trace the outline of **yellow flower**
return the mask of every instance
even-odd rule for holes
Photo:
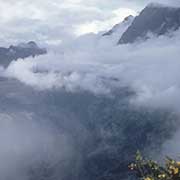
[[[179,173],[179,168],[175,167],[171,165],[169,168],[169,169],[171,173],[169,174],[175,174],[175,175]]]
[[[178,168],[174,168],[174,173],[175,175],[179,173],[179,169]]]
[[[143,180],[153,180],[153,178],[147,177]]]
[[[173,170],[174,168],[175,167],[171,165],[170,164],[169,169]]]
[[[165,178],[167,176],[165,174],[162,174],[158,175],[158,178]]]

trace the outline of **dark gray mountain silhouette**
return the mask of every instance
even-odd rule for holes
[[[28,57],[34,57],[40,55],[46,54],[47,52],[48,51],[44,48],[40,48],[34,41],[31,41],[27,43],[22,43],[16,46],[12,45],[8,48],[0,47],[0,65],[7,66],[12,60],[16,60],[20,58],[24,59]]]
[[[124,32],[119,41],[118,44],[123,44],[132,43],[139,39],[146,39],[148,38],[147,34],[150,33],[154,34],[157,36],[163,35],[171,31],[173,31],[177,30],[180,26],[180,8],[170,7],[165,6],[157,4],[150,4],[144,9],[143,9],[141,13],[136,17],[132,23],[125,32]]]

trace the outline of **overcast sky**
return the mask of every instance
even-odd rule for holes
[[[0,36],[0,45],[6,45],[10,43],[15,43],[21,41],[35,40],[39,42],[52,44],[71,39],[71,38],[85,33],[92,32],[96,32],[110,28],[113,25],[121,21],[125,17],[131,14],[134,15],[139,11],[147,4],[152,0],[5,0],[0,0],[0,27],[1,31]],[[165,3],[169,2],[171,5],[175,5],[179,3],[179,0],[156,0],[156,2],[161,2]]]

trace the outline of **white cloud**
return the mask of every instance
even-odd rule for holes
[[[71,146],[68,142],[67,137],[63,134],[54,131],[56,130],[43,124],[39,123],[39,121],[34,119],[34,113],[22,112],[20,113],[16,112],[14,113],[0,113],[0,146],[1,144],[0,155],[1,160],[0,167],[0,178],[5,179],[26,180],[30,178],[26,175],[29,174],[28,170],[32,165],[47,161],[52,164],[56,162],[58,157],[58,160],[62,160],[66,158],[69,154],[72,154],[72,150]]]
[[[96,94],[109,93],[115,88],[119,88],[123,86],[127,86],[134,90],[137,95],[132,99],[132,103],[147,105],[176,108],[180,101],[180,83],[178,79],[180,62],[179,61],[179,48],[180,31],[176,32],[174,37],[170,38],[166,36],[162,36],[158,38],[153,38],[142,44],[114,46],[110,39],[96,35],[88,35],[81,37],[71,44],[60,48],[63,52],[58,54],[50,54],[32,59],[30,58],[25,61],[21,60],[14,62],[12,62],[5,72],[5,76],[17,78],[22,82],[26,84],[34,87],[40,90],[55,88],[63,88],[69,91],[85,90],[90,91]]]
[[[80,35],[88,33],[93,33],[91,32],[97,33],[101,31],[104,31],[110,29],[110,27],[112,27],[116,24],[123,21],[124,19],[125,18],[130,15],[136,16],[137,14],[134,10],[126,8],[118,8],[120,9],[116,9],[111,12],[112,16],[108,18],[110,19],[100,20],[96,20],[82,24],[78,26],[76,32],[74,32],[78,35]]]
[[[113,25],[121,21],[123,17],[124,17],[130,14],[135,14],[135,12],[141,10],[151,0],[137,1],[113,0],[112,1],[106,0],[102,1],[98,0],[56,0],[52,1],[48,0],[38,0],[34,1],[26,0],[5,0],[7,1],[0,0],[0,15],[1,21],[0,23],[1,33],[0,37],[1,45],[7,45],[21,41],[35,40],[46,44],[48,43],[53,44],[58,43],[62,41],[67,41],[71,39],[76,35],[83,34],[87,32],[95,32],[110,28]],[[167,1],[156,0],[156,2],[170,3],[172,5],[177,5],[178,2],[166,0]]]
[[[85,0],[67,1],[58,0],[52,1],[48,0],[44,1],[40,0],[33,1],[27,0],[16,0],[18,1],[10,0],[4,1],[0,0],[0,12],[1,24],[0,22],[1,34],[0,38],[2,45],[5,44],[14,43],[18,41],[34,40],[47,43],[49,42],[65,40],[66,41],[74,36],[74,32],[78,31],[80,33],[95,31],[101,30],[108,27],[110,28],[113,24],[121,21],[123,16],[129,15],[127,12],[127,7],[121,7],[121,3],[117,3],[106,1],[102,3],[98,1],[83,1]],[[134,11],[129,8],[129,13]],[[117,11],[120,7],[122,11]]]

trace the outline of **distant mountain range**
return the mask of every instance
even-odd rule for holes
[[[148,39],[149,34],[153,34],[157,36],[163,35],[168,33],[174,31],[178,30],[180,26],[180,8],[170,7],[165,6],[158,4],[153,4],[151,3],[141,11],[139,15],[133,19],[132,23],[129,24],[129,26],[123,34],[119,36],[118,44],[124,44],[133,43],[139,40],[144,40]],[[122,23],[123,24],[124,24],[124,20],[123,22],[115,26],[109,31],[108,32],[103,34],[103,36],[106,35],[112,35],[113,32],[117,31],[118,27],[120,27]],[[129,17],[132,19],[132,16]]]
[[[40,55],[48,53],[46,52],[48,51],[44,48],[40,48],[34,41],[31,41],[27,43],[22,43],[16,46],[12,45],[8,48],[0,47],[0,65],[7,66],[12,60],[16,60],[20,58],[24,59],[25,58],[30,57],[34,57]]]
[[[101,35],[104,37],[110,37],[110,39],[114,39],[115,44],[124,44],[133,43],[138,41],[142,41],[148,39],[149,34],[153,34],[157,36],[163,35],[178,30],[180,26],[180,8],[174,7],[169,7],[158,4],[153,4],[151,3],[141,11],[139,15],[135,17],[131,16],[126,17],[123,22],[117,24],[111,29],[103,34]],[[0,47],[0,65],[7,66],[12,60],[16,60],[20,58],[34,57],[40,55],[46,54],[47,50],[38,46],[35,42],[31,41],[27,43],[22,43],[16,46],[12,45],[8,48]]]

